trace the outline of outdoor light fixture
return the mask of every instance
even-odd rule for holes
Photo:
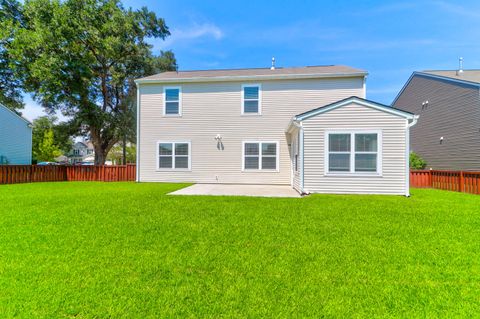
[[[222,136],[219,134],[217,134],[215,138],[216,141],[219,142],[222,140]]]

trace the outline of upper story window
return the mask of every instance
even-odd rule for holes
[[[179,87],[164,87],[164,102],[163,115],[168,116],[180,116],[181,114],[181,88]]]
[[[261,84],[249,84],[247,85],[242,85],[242,115],[257,115],[261,114]]]
[[[326,136],[326,152],[325,161],[327,174],[366,174],[381,175],[381,132],[377,131],[371,131],[367,132],[361,131],[353,132],[328,132]]]

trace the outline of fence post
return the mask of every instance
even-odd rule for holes
[[[459,190],[460,192],[464,192],[464,176],[463,171],[460,171],[460,185]]]
[[[430,188],[433,188],[433,181],[432,174],[432,170],[427,171],[429,172],[428,177],[428,184]]]

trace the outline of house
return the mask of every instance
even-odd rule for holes
[[[73,145],[72,149],[68,155],[69,161],[72,164],[76,164],[84,162],[94,162],[94,149],[93,144],[89,141],[78,141]]]
[[[13,111],[2,105],[0,105],[0,164],[26,164],[30,165],[32,161],[32,130],[31,123]]]
[[[391,105],[397,109],[419,114],[420,118],[417,125],[411,130],[411,149],[422,157],[427,163],[427,168],[442,170],[453,170],[480,171],[480,70],[431,70],[415,72],[414,71]]]
[[[364,99],[366,71],[344,66],[323,66],[288,68],[275,68],[167,72],[137,80],[137,129],[137,182],[180,182],[281,185],[290,185],[301,193],[368,193],[408,195],[408,145],[409,127],[415,123],[415,115]]]

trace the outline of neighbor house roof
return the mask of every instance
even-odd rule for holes
[[[21,115],[7,107],[1,104],[0,103],[0,107],[3,108],[11,113],[22,120],[28,125],[31,125],[32,123]]]
[[[417,71],[413,72],[395,98],[390,105],[394,105],[403,92],[406,88],[414,76],[418,76],[432,78],[445,81],[449,81],[465,85],[468,85],[476,87],[480,87],[480,70],[463,70],[463,72],[459,73],[458,70],[426,70],[422,71]]]
[[[330,111],[352,103],[356,103],[361,105],[375,109],[391,114],[403,117],[409,120],[414,120],[419,117],[412,113],[394,108],[380,103],[358,97],[354,96],[349,97],[324,106],[319,107],[303,113],[297,115],[293,117],[288,126],[286,131],[289,131],[294,124],[320,114],[325,113]]]
[[[323,66],[314,66],[278,68],[273,69],[267,68],[226,69],[213,70],[173,71],[165,72],[136,80],[137,83],[145,83],[192,82],[226,81],[245,80],[250,80],[296,78],[338,77],[366,76],[367,72],[363,70],[341,65],[327,65]]]

